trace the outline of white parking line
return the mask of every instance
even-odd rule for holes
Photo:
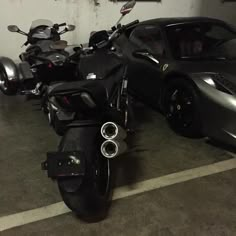
[[[156,178],[140,182],[133,185],[129,185],[121,187],[115,189],[113,199],[114,200],[125,198],[131,196],[142,193],[180,183],[195,179],[202,177],[211,175],[234,169],[236,169],[236,158],[235,158],[209,165],[204,166],[179,172]],[[43,220],[64,214],[71,211],[65,206],[63,202],[58,203],[54,204],[40,208],[2,217],[0,219],[0,232],[19,226]]]

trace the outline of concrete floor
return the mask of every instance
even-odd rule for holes
[[[126,235],[226,235],[236,235],[236,189],[235,185],[236,169],[222,173],[171,186],[113,202],[109,217],[102,222],[94,224],[87,224],[76,219],[73,214],[69,214],[2,232],[0,236],[11,235]],[[42,112],[38,110],[37,101],[27,101],[22,97],[7,97],[0,95],[0,184],[1,188],[0,195],[0,217],[11,214],[37,208],[61,201],[56,184],[52,182],[40,168],[40,164],[45,158],[45,152],[56,150],[59,139],[49,127],[46,119]],[[149,110],[138,104],[135,109],[138,116],[138,125],[136,134],[132,138],[129,153],[116,160],[117,172],[117,186],[127,185],[140,181],[225,160],[233,157],[224,150],[210,145],[203,140],[192,140],[177,136],[169,129],[163,117],[159,114]]]

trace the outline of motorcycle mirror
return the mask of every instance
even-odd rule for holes
[[[13,25],[9,25],[8,28],[9,31],[12,32],[18,32],[21,30],[17,27],[19,26]]]
[[[136,4],[136,0],[131,0],[124,5],[123,6],[120,11],[120,13],[124,16],[130,13]]]
[[[74,31],[76,27],[75,25],[67,25],[66,27],[67,31]]]

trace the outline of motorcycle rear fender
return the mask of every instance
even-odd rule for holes
[[[102,138],[100,134],[100,130],[101,126],[99,122],[93,121],[83,121],[75,122],[70,125],[63,139],[67,139],[69,142],[72,138],[74,141],[74,134],[78,139],[79,143],[78,144],[77,150],[75,150],[76,153],[80,153],[80,160],[82,165],[82,169],[78,169],[73,178],[73,173],[71,173],[76,169],[70,169],[72,172],[68,172],[68,166],[64,164],[64,170],[60,169],[61,173],[64,173],[68,178],[63,177],[59,183],[60,188],[61,192],[77,192],[84,180],[88,168],[91,168],[91,162],[93,162],[95,157],[94,152],[100,152],[100,148],[96,147],[100,145],[100,142],[102,142]],[[56,175],[55,169],[59,169],[56,167],[58,164],[58,158],[67,158],[67,152],[62,150],[62,147],[59,147],[59,152],[48,153],[48,158],[56,155],[57,158],[50,158],[51,162],[49,164],[48,160],[42,164],[43,169],[49,171],[50,168],[50,173],[48,172],[49,177],[54,179],[58,179],[61,177]],[[50,167],[47,165],[51,165]]]
[[[19,71],[16,64],[12,59],[5,57],[0,57],[0,71],[7,77],[9,82],[12,83],[17,83],[19,80]]]
[[[46,161],[42,163],[42,168],[43,170],[47,170],[48,174],[48,177],[53,179],[73,177],[80,177],[84,176],[85,172],[85,160],[84,153],[74,151],[76,152],[48,152],[47,155],[47,159]]]

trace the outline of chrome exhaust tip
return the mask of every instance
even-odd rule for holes
[[[101,152],[104,157],[110,159],[112,159],[124,153],[127,149],[127,144],[124,142],[123,141],[121,142],[113,140],[105,140],[101,146]]]
[[[124,140],[127,136],[127,134],[125,130],[121,127],[113,122],[108,122],[104,124],[101,129],[101,134],[103,138],[108,140],[115,139]]]

